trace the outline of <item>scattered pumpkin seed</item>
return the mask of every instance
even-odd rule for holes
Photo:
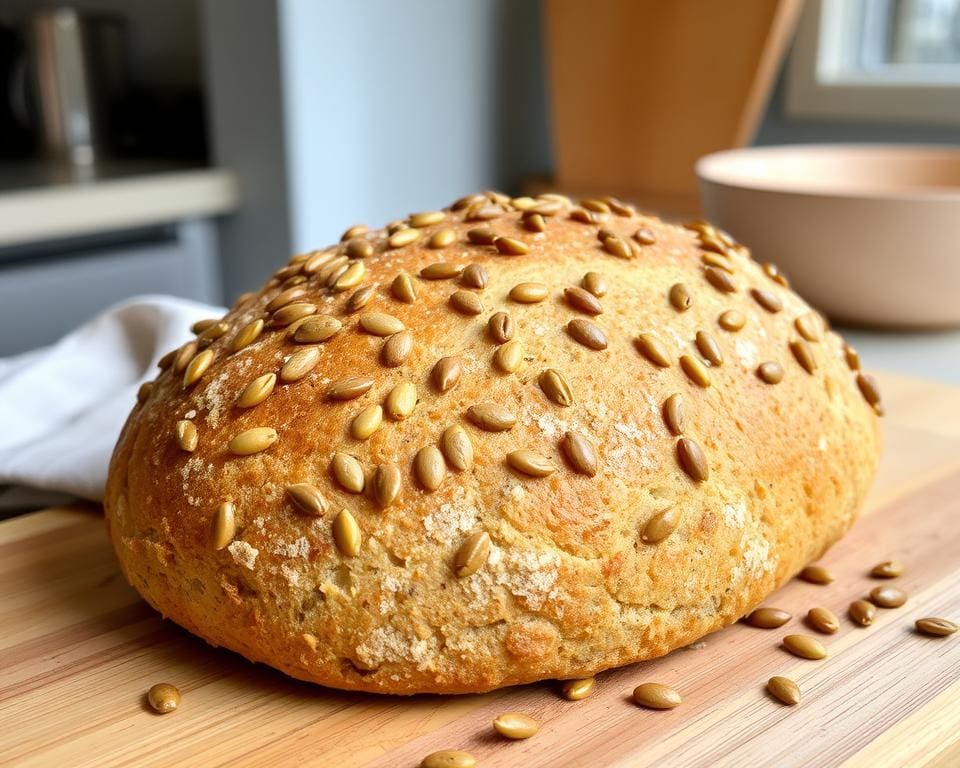
[[[757,369],[757,376],[764,382],[771,385],[779,383],[783,379],[784,371],[781,365],[774,361],[768,361],[760,364]]]
[[[861,393],[869,405],[874,406],[879,406],[881,398],[878,386],[874,378],[868,374],[858,373],[856,380]]]
[[[491,539],[487,531],[479,531],[471,534],[463,541],[454,558],[454,573],[461,578],[470,576],[477,572],[487,561],[491,547]]]
[[[378,504],[382,508],[388,507],[399,497],[402,484],[402,477],[399,469],[393,464],[384,464],[377,467],[373,477],[373,494]]]
[[[832,634],[838,631],[839,627],[839,621],[835,614],[826,607],[816,607],[809,610],[807,616],[807,620],[811,627],[825,634]]]
[[[477,764],[476,758],[468,752],[457,750],[442,750],[430,754],[423,758],[421,764],[421,768],[474,768]]]
[[[268,313],[272,313],[306,294],[306,289],[299,285],[297,285],[286,290],[279,292],[272,300],[268,302],[265,308]]]
[[[153,710],[160,714],[166,714],[174,711],[180,706],[181,700],[181,695],[179,691],[175,686],[165,683],[160,683],[152,686],[148,691],[147,696],[148,702]]]
[[[412,352],[413,346],[413,333],[409,330],[404,330],[390,336],[385,340],[381,352],[381,359],[384,365],[388,367],[397,367],[403,364]]]
[[[824,567],[817,565],[808,565],[799,572],[798,578],[809,583],[821,585],[831,584],[834,580],[834,575]]]
[[[633,254],[628,242],[622,238],[616,235],[611,235],[604,238],[602,242],[604,249],[612,255],[626,259],[631,258]]]
[[[573,396],[569,386],[564,376],[558,371],[554,369],[547,369],[542,372],[538,378],[538,382],[541,389],[551,402],[563,407],[567,407],[573,405]]]
[[[349,400],[357,398],[364,394],[373,386],[374,382],[373,378],[358,376],[347,376],[334,381],[329,387],[327,391],[327,398],[333,400]]]
[[[210,366],[214,358],[214,352],[210,349],[206,349],[196,354],[187,365],[184,373],[183,382],[184,386],[189,386],[198,381]]]
[[[651,245],[656,243],[656,238],[653,232],[648,228],[642,227],[634,233],[634,238],[640,245]]]
[[[497,237],[495,233],[488,227],[479,227],[468,230],[467,237],[470,243],[477,245],[493,245]]]
[[[527,254],[529,251],[529,246],[522,241],[514,238],[504,237],[495,237],[494,244],[500,254],[513,256]]]
[[[446,476],[446,468],[443,455],[436,446],[431,445],[421,448],[414,457],[414,470],[418,480],[425,490],[432,492],[438,489]]]
[[[374,250],[372,243],[367,240],[355,238],[348,241],[345,249],[346,255],[353,259],[363,259],[368,258],[373,254]]]
[[[798,634],[792,634],[784,637],[782,642],[785,649],[794,655],[804,659],[815,660],[819,660],[824,658],[828,655],[826,649],[819,640],[811,636]]]
[[[590,292],[578,286],[571,286],[564,289],[564,295],[567,302],[573,309],[595,316],[603,313],[603,308],[598,299]]]
[[[557,469],[548,458],[527,449],[518,449],[507,454],[507,462],[509,466],[518,472],[534,477],[546,477]]]
[[[259,318],[243,326],[237,333],[230,342],[229,348],[232,352],[236,352],[244,348],[255,341],[260,335],[264,327],[264,320]]]
[[[517,712],[504,712],[496,717],[493,722],[494,729],[501,735],[512,740],[520,740],[530,738],[539,731],[539,723],[531,717],[523,713]]]
[[[461,282],[464,286],[480,290],[484,289],[487,285],[490,278],[484,265],[473,263],[466,266],[461,276]]]
[[[496,343],[501,344],[505,343],[511,339],[515,332],[515,324],[512,318],[505,312],[496,312],[490,318],[488,322],[488,331],[490,335]]]
[[[516,372],[520,367],[523,361],[524,349],[522,343],[518,340],[514,339],[499,346],[496,350],[493,357],[494,365],[502,372],[507,374]]]
[[[664,368],[669,367],[670,363],[669,353],[666,347],[661,341],[651,334],[647,333],[641,333],[636,339],[635,343],[637,348],[645,358],[656,366]]]
[[[691,438],[682,437],[677,440],[676,448],[678,460],[681,467],[695,482],[705,482],[709,477],[709,466],[704,453],[699,444]]]
[[[256,427],[243,431],[228,442],[228,449],[233,455],[244,456],[255,454],[266,450],[276,442],[278,435],[275,429],[268,427]]]
[[[138,389],[137,396],[137,400],[138,404],[143,404],[149,397],[154,385],[152,381],[142,382]]]
[[[704,276],[711,285],[719,291],[725,293],[732,293],[737,291],[737,287],[735,282],[727,272],[715,267],[708,266],[704,270]]]
[[[466,290],[458,290],[451,295],[449,300],[452,307],[459,312],[463,314],[474,316],[481,314],[484,310],[482,302],[480,298],[476,293]]]
[[[385,412],[391,419],[402,420],[410,416],[417,405],[417,392],[415,384],[411,381],[402,381],[391,389],[385,401]]]
[[[809,342],[819,342],[821,337],[817,316],[813,313],[807,313],[796,318],[794,324],[796,329],[803,339]]]
[[[779,701],[786,705],[793,706],[800,703],[800,691],[798,685],[792,680],[786,677],[780,676],[775,676],[770,678],[767,684],[767,688],[770,694]]]
[[[758,628],[769,629],[779,628],[788,622],[793,617],[790,613],[781,609],[769,607],[762,607],[754,610],[744,618],[744,621],[751,626]]]
[[[736,310],[727,310],[720,315],[718,319],[718,324],[725,330],[732,332],[736,332],[742,329],[746,323],[746,318],[743,314]]]
[[[789,343],[791,350],[796,360],[807,373],[813,374],[817,368],[817,362],[812,349],[806,341],[800,340],[796,340]]]
[[[682,511],[675,506],[671,506],[655,514],[647,522],[641,534],[641,539],[646,543],[653,544],[658,543],[672,534],[679,525],[682,517]]]
[[[762,265],[762,269],[765,275],[775,282],[785,287],[788,287],[788,282],[785,276],[780,271],[776,265],[771,263],[766,263]]]
[[[581,282],[581,286],[595,297],[599,298],[605,296],[608,289],[606,281],[600,273],[592,271],[585,274]]]
[[[310,483],[302,482],[286,486],[286,491],[294,505],[301,511],[307,514],[318,517],[323,516],[328,508],[328,502],[317,488]]]
[[[331,461],[331,470],[336,481],[347,491],[353,493],[360,493],[364,490],[365,482],[365,475],[360,461],[354,456],[341,452],[335,452]]]
[[[397,299],[405,303],[414,303],[417,296],[416,288],[410,275],[405,272],[400,272],[394,279],[391,284],[391,293]]]
[[[392,335],[406,329],[403,322],[391,315],[385,313],[375,312],[362,313],[359,317],[359,325],[365,331],[373,335],[384,337]]]
[[[606,349],[608,345],[607,337],[601,328],[591,321],[584,318],[576,318],[569,321],[566,327],[569,335],[577,342],[591,349],[598,350]]]
[[[863,599],[859,599],[852,602],[849,607],[848,612],[849,616],[854,623],[860,626],[868,626],[872,624],[874,620],[876,612],[875,606],[871,603]]]
[[[196,426],[192,420],[183,419],[177,422],[176,427],[176,436],[178,445],[184,452],[192,452],[196,449],[198,442],[198,434]]]
[[[455,469],[462,471],[470,469],[473,465],[474,459],[474,453],[472,443],[466,431],[459,425],[455,424],[445,429],[441,437],[440,446],[448,464]]]
[[[886,608],[896,608],[900,607],[906,603],[908,598],[906,592],[890,585],[881,585],[873,588],[870,592],[870,599],[877,607]]]
[[[684,312],[692,306],[693,300],[689,290],[683,283],[676,283],[670,288],[668,296],[671,305],[679,312]]]
[[[722,365],[723,359],[722,353],[719,346],[712,336],[704,331],[698,331],[695,338],[695,342],[698,350],[703,358],[715,367]]]
[[[526,212],[522,219],[525,228],[530,231],[540,233],[546,231],[546,222],[543,214],[536,210],[531,210]]]
[[[290,325],[300,319],[310,316],[316,312],[316,306],[312,304],[303,302],[296,302],[285,306],[275,312],[269,321],[272,327],[285,327]]]
[[[352,239],[367,232],[368,230],[367,226],[361,224],[351,226],[345,231],[341,237],[341,243]]]
[[[467,412],[469,419],[478,427],[486,431],[498,432],[511,429],[516,424],[516,417],[504,407],[493,403],[482,403],[471,406]]]
[[[227,546],[233,541],[236,531],[235,505],[230,501],[219,504],[211,522],[210,536],[211,546],[217,551],[221,550]]]
[[[428,247],[434,249],[438,249],[446,247],[453,243],[456,239],[456,232],[452,229],[446,228],[437,231],[431,235],[428,241]]]
[[[844,345],[844,354],[848,367],[853,371],[860,371],[861,363],[859,355],[856,350],[848,345]]]
[[[441,392],[445,392],[453,388],[459,381],[461,377],[463,368],[461,359],[456,356],[449,356],[438,359],[431,372],[431,379],[435,388]]]
[[[317,364],[320,358],[320,350],[316,347],[308,347],[299,350],[290,355],[281,368],[279,377],[281,381],[289,383],[299,380],[308,374]]]
[[[371,284],[358,289],[351,295],[346,304],[345,310],[349,313],[357,312],[365,307],[375,295],[378,285],[376,284]]]
[[[757,303],[767,311],[771,313],[779,313],[783,308],[783,304],[780,298],[772,292],[767,290],[754,288],[751,292],[752,296]]]
[[[917,631],[923,634],[935,637],[944,637],[956,633],[960,627],[955,623],[945,618],[937,617],[927,617],[916,620],[915,625]]]
[[[676,690],[668,686],[658,683],[645,683],[636,687],[633,692],[633,701],[643,707],[658,710],[665,710],[674,708],[682,703],[682,698]]]
[[[197,335],[204,333],[205,331],[219,322],[217,318],[206,318],[194,322],[190,327],[191,332]]]
[[[382,422],[383,412],[383,408],[378,404],[371,404],[362,409],[354,418],[351,423],[350,431],[353,438],[360,440],[368,439],[380,426]]]
[[[334,317],[326,315],[311,316],[297,327],[292,338],[298,343],[319,343],[330,339],[342,330],[342,323]]]
[[[546,299],[549,295],[549,288],[544,284],[536,282],[526,282],[515,285],[508,293],[510,299],[519,303],[537,303]]]
[[[364,261],[356,260],[351,263],[342,274],[338,276],[331,286],[335,291],[341,291],[356,287],[362,282],[366,272],[366,267]]]
[[[561,447],[568,461],[576,472],[592,477],[596,475],[598,468],[598,460],[595,447],[587,438],[575,432],[568,431],[561,443]]]
[[[894,560],[889,560],[877,564],[870,570],[870,576],[874,578],[880,578],[884,579],[895,578],[903,575],[905,568],[902,562]]]
[[[387,242],[390,248],[400,248],[413,243],[420,237],[420,231],[414,228],[405,228],[397,231],[390,235]]]
[[[421,228],[442,222],[447,215],[441,211],[430,211],[412,214],[409,218],[409,223],[411,227]]]
[[[342,509],[334,519],[332,526],[332,533],[334,541],[339,551],[346,557],[356,557],[360,551],[362,540],[362,534],[355,518],[347,509]]]
[[[679,359],[680,365],[683,371],[692,382],[698,386],[704,388],[710,387],[712,383],[710,375],[707,369],[700,360],[690,355],[682,355]]]
[[[675,436],[679,436],[683,434],[685,430],[685,410],[683,398],[678,392],[666,398],[662,410],[664,422],[671,434]]]
[[[593,693],[595,686],[595,678],[590,677],[588,678],[566,680],[561,683],[561,694],[566,700],[573,701],[581,700],[588,697]]]
[[[271,372],[261,375],[249,383],[241,392],[237,398],[236,405],[241,408],[250,408],[255,406],[264,401],[274,390],[277,379],[276,374]]]

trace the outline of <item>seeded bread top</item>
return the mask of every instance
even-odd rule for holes
[[[196,324],[197,338],[163,358],[158,380],[144,386],[113,457],[106,499],[108,524],[126,575],[155,607],[206,639],[305,679],[340,687],[389,692],[473,691],[548,677],[573,677],[661,654],[737,618],[846,531],[873,475],[878,449],[879,393],[856,356],[789,287],[775,267],[753,263],[747,248],[703,221],[677,228],[610,198],[573,203],[559,195],[512,199],[492,192],[463,198],[444,211],[419,213],[375,231],[353,226],[335,247],[295,256],[258,293],[241,296],[226,317]]]

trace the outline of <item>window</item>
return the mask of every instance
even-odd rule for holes
[[[786,106],[792,116],[882,120],[890,122],[915,122],[960,124],[960,0],[814,0],[806,4],[789,64]]]

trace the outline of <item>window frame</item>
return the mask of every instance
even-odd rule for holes
[[[877,0],[809,0],[800,20],[787,69],[785,107],[788,116],[803,118],[826,118],[885,122],[960,125],[960,66],[895,65],[875,71],[853,71],[849,65],[851,24],[862,15],[863,3]]]

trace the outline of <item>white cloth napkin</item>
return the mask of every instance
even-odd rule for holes
[[[155,378],[159,358],[191,337],[190,326],[201,318],[222,316],[224,309],[168,296],[140,296],[114,306],[48,347],[0,360],[0,510],[51,505],[76,497],[97,501],[102,500],[110,455],[125,419],[132,408],[140,382]]]

